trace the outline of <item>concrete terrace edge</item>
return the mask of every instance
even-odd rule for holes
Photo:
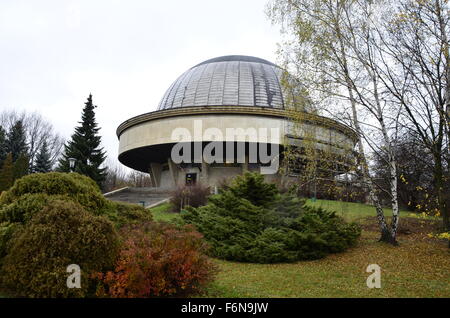
[[[164,199],[160,201],[157,202],[145,207],[146,209],[150,209],[162,204],[170,201],[170,198],[165,198],[167,199]]]
[[[111,191],[103,194],[103,196],[105,196],[106,197],[111,195],[117,193],[124,191],[130,188],[131,187],[126,186],[128,187],[125,187]]]
[[[292,118],[298,118],[298,112],[295,112],[282,109],[269,108],[265,107],[245,106],[195,106],[193,107],[183,107],[156,111],[147,113],[130,118],[119,125],[116,131],[116,136],[120,139],[120,135],[126,130],[136,125],[158,119],[170,117],[192,115],[215,114],[232,114],[253,115],[269,117],[274,117],[287,119]],[[331,128],[343,133],[355,141],[357,140],[357,134],[352,128],[344,124],[329,118],[309,113],[304,113],[302,114],[304,122],[310,122],[327,128]]]

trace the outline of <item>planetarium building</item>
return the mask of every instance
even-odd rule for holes
[[[284,149],[288,146],[301,148],[305,141],[313,142],[315,148],[331,150],[345,167],[343,156],[344,149],[353,149],[356,138],[353,129],[327,118],[304,112],[300,123],[293,119],[299,112],[295,111],[296,88],[291,85],[284,85],[286,76],[282,68],[264,59],[247,56],[234,55],[214,58],[203,62],[190,68],[174,81],[162,97],[157,110],[128,119],[117,128],[117,135],[119,139],[119,161],[130,168],[150,174],[154,187],[171,188],[180,185],[201,182],[212,186],[247,170],[261,172],[268,181],[278,181],[284,178],[288,179],[302,173],[299,169],[280,169],[285,163]]]

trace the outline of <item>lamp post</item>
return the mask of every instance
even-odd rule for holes
[[[74,170],[76,159],[74,158],[68,158],[69,162],[70,172],[74,172]]]

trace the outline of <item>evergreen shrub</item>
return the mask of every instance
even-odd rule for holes
[[[209,197],[208,204],[197,208],[188,207],[181,214],[184,221],[195,226],[204,236],[211,246],[210,252],[213,256],[228,260],[261,263],[290,262],[321,258],[331,253],[341,252],[356,244],[361,231],[358,225],[354,223],[347,223],[333,212],[308,207],[304,205],[305,201],[290,192],[280,194],[275,185],[264,182],[263,176],[255,173],[246,172],[243,176],[238,176],[227,189],[222,190],[219,194]]]
[[[9,243],[8,252],[2,261],[0,272],[0,285],[8,291],[10,295],[22,297],[86,297],[95,293],[95,281],[89,277],[94,273],[112,268],[119,249],[119,237],[112,223],[104,217],[92,215],[78,203],[70,201],[52,200],[27,223],[14,232]],[[71,264],[78,264],[81,269],[81,288],[75,288],[71,289],[67,287],[67,279],[69,275],[66,268]]]

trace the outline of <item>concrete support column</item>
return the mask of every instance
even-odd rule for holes
[[[248,166],[249,158],[246,154],[245,159],[243,164],[242,162],[242,173],[246,173],[244,172],[248,171]]]
[[[171,176],[173,181],[174,187],[177,187],[178,183],[178,177],[179,173],[178,168],[174,162],[173,162],[171,158],[168,159],[168,163],[170,174]]]
[[[202,159],[201,169],[201,173],[200,180],[203,184],[207,185],[209,180],[208,181],[209,164],[208,164],[203,160]]]
[[[161,175],[162,169],[162,165],[159,163],[151,163],[150,166],[150,173],[153,187],[160,187]]]

